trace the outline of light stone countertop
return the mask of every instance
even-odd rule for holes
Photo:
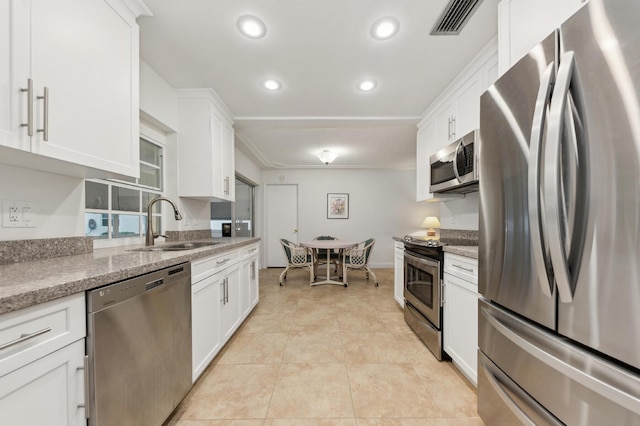
[[[478,259],[478,246],[460,246],[448,245],[443,247],[444,252],[447,252],[476,259]]]
[[[258,242],[260,238],[247,238],[216,238],[211,241],[223,241],[221,244],[183,251],[166,251],[142,252],[130,251],[141,246],[132,246],[95,250],[91,253],[10,264],[0,266],[0,314],[10,312],[133,277],[178,264],[221,253]]]

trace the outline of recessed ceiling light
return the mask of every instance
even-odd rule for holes
[[[372,80],[365,80],[361,82],[360,82],[357,87],[362,91],[369,91],[373,90],[376,86],[376,82]]]
[[[280,82],[276,80],[272,79],[268,79],[264,80],[263,85],[266,89],[273,91],[279,90],[282,86]]]
[[[392,17],[384,17],[375,21],[371,28],[371,36],[378,40],[386,40],[394,36],[398,31],[400,26],[399,22],[396,18]]]
[[[238,18],[237,23],[237,27],[242,34],[250,38],[258,39],[264,37],[267,31],[265,24],[258,18],[254,16],[250,15],[243,15]]]

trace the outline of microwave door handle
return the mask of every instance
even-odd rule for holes
[[[562,201],[560,195],[560,155],[561,143],[564,126],[564,118],[570,84],[575,62],[573,52],[566,52],[561,56],[556,85],[553,94],[549,115],[549,121],[544,183],[545,203],[545,212],[547,224],[550,254],[560,301],[564,303],[571,303],[573,299],[573,294],[565,245],[563,243],[563,236],[561,228],[561,216],[560,208]]]
[[[549,262],[549,253],[544,248],[543,242],[544,230],[544,224],[541,217],[540,180],[540,162],[542,147],[542,141],[548,106],[555,77],[555,63],[551,62],[544,71],[536,101],[529,148],[528,175],[528,217],[533,256],[539,284],[543,294],[548,297],[552,297],[553,289],[553,272]]]
[[[454,173],[459,183],[463,183],[460,175],[458,171],[457,163],[457,159],[459,150],[463,143],[463,139],[461,139],[459,143],[458,143],[454,152],[453,163],[453,167]]]

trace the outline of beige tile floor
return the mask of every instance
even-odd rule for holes
[[[308,425],[313,426],[353,425],[414,426],[483,425],[476,412],[476,391],[450,362],[438,362],[404,322],[402,312],[393,298],[393,269],[376,269],[380,284],[377,288],[358,271],[349,274],[349,288],[330,285],[312,287],[308,285],[308,273],[301,270],[290,271],[284,288],[277,285],[281,269],[267,269],[260,272],[260,302],[254,311],[201,377],[167,422],[167,426],[259,425],[276,426]]]

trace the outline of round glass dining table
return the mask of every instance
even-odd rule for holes
[[[314,281],[310,283],[311,286],[327,284],[342,285],[347,288],[346,277],[343,276],[342,281],[337,281],[332,279],[331,275],[330,258],[331,250],[341,250],[356,247],[358,243],[339,240],[311,240],[313,241],[301,242],[300,245],[304,247],[316,250],[322,249],[326,250],[327,258],[327,266],[326,279],[318,281]]]

